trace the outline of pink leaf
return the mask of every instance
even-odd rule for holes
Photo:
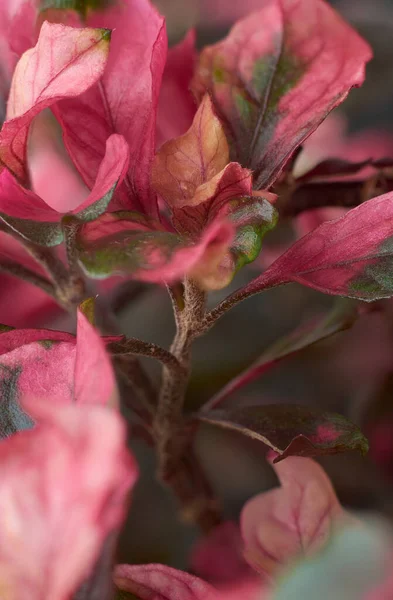
[[[108,535],[119,527],[125,515],[125,501],[128,490],[135,482],[137,475],[136,464],[125,448],[125,427],[116,413],[100,407],[70,406],[60,408],[34,402],[34,417],[39,424],[35,429],[18,433],[0,444],[0,462],[2,475],[0,485],[0,567],[3,590],[11,590],[14,597],[23,600],[68,600],[79,585],[89,574]]]
[[[115,570],[115,582],[118,587],[123,590],[134,594],[141,600],[218,600],[216,590],[208,584],[194,576],[179,570],[174,569],[163,565],[155,564],[133,566],[125,565],[118,565]]]
[[[60,102],[54,110],[64,129],[66,146],[85,182],[91,188],[96,177],[99,165],[104,154],[106,139],[114,132],[124,136],[130,148],[130,165],[125,187],[118,198],[121,208],[133,208],[150,214],[155,217],[157,213],[156,199],[150,188],[149,181],[150,165],[155,149],[155,116],[161,79],[166,57],[166,37],[164,21],[158,14],[148,0],[124,0],[109,10],[89,16],[88,23],[95,27],[109,27],[113,29],[108,65],[102,81],[77,99]]]
[[[269,0],[261,10],[250,15],[237,23],[225,40],[203,50],[193,86],[196,94],[200,99],[206,90],[210,91],[219,114],[223,118],[232,137],[236,159],[243,165],[253,169],[257,188],[268,188],[275,180],[294,151],[302,142],[323,120],[330,111],[344,100],[351,88],[363,83],[365,63],[372,57],[370,47],[338,15],[324,0]]]
[[[280,480],[281,487],[261,494],[255,497],[244,506],[241,517],[241,529],[245,547],[245,557],[252,566],[263,575],[270,576],[279,566],[284,565],[300,555],[311,555],[318,551],[328,540],[335,527],[344,523],[345,519],[350,523],[351,519],[346,516],[338,501],[330,481],[321,467],[316,462],[307,458],[292,457],[273,466]]]
[[[0,134],[0,159],[21,179],[26,177],[25,159],[28,128],[35,115],[45,108],[50,106],[62,98],[71,98],[81,94],[96,82],[103,73],[108,55],[110,32],[105,29],[77,29],[45,22],[42,27],[37,45],[22,56],[15,70],[7,110],[7,119]]]
[[[297,282],[329,294],[346,296],[368,301],[391,296],[393,292],[392,268],[393,204],[393,193],[388,193],[371,200],[349,211],[341,218],[323,223],[296,243],[272,264],[266,272],[246,286],[247,293],[257,293],[265,288],[291,282]]]
[[[113,369],[110,359],[106,351],[104,343],[94,327],[83,314],[80,309],[78,310],[77,319],[77,338],[75,364],[74,379],[74,391],[75,401],[80,404],[110,404],[115,406],[118,404],[117,387]]]
[[[250,581],[240,582],[219,590],[212,587],[205,582],[190,574],[159,564],[137,565],[139,566],[120,565],[116,567],[114,576],[116,585],[122,590],[135,594],[138,600],[206,600],[264,600],[265,596],[260,582]]]
[[[157,116],[157,146],[160,147],[164,142],[184,134],[191,125],[196,111],[196,104],[189,90],[197,58],[197,53],[195,47],[195,30],[190,30],[184,39],[179,44],[169,49],[160,92]]]

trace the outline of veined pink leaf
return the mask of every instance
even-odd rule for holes
[[[340,295],[369,301],[392,296],[393,290],[392,268],[393,264],[393,193],[389,193],[370,200],[349,211],[343,217],[322,224],[297,242],[271,265],[265,273],[252,281],[246,287],[247,292],[256,293],[266,288],[291,282],[297,282],[329,294]]]
[[[79,311],[77,337],[67,333],[49,330],[11,330],[0,334],[0,401],[1,423],[0,437],[6,437],[19,430],[31,426],[31,419],[21,411],[20,405],[28,398],[38,398],[52,404],[70,404],[68,403],[114,405],[117,401],[117,390],[109,355],[105,351],[104,343],[83,314]],[[111,337],[106,341],[114,341]]]
[[[176,138],[185,133],[191,125],[197,108],[195,101],[190,91],[190,87],[197,58],[197,52],[195,46],[195,30],[190,30],[183,40],[175,46],[169,49],[160,91],[157,116],[157,145],[158,149],[165,142],[171,139]]]
[[[264,600],[265,597],[261,582],[251,581],[241,581],[236,584],[232,584],[226,588],[216,589],[193,575],[159,564],[148,564],[135,566],[121,565],[116,567],[114,576],[115,582],[119,589],[134,595],[141,600]]]
[[[218,219],[209,226],[197,242],[193,243],[189,240],[169,231],[153,229],[143,218],[137,220],[135,213],[119,212],[104,215],[95,221],[86,224],[80,229],[77,241],[79,261],[85,272],[91,277],[102,279],[115,274],[124,274],[149,282],[170,282],[181,278],[188,272],[203,285],[220,279],[220,274],[217,270],[222,258],[229,247],[234,235],[233,226],[228,222]]]
[[[267,350],[252,364],[228,383],[202,407],[202,410],[210,410],[216,407],[237,391],[260,377],[283,360],[296,354],[300,351],[351,327],[357,318],[358,312],[357,307],[353,301],[339,298],[331,311],[318,323],[303,324],[288,335],[280,339]]]
[[[356,521],[345,514],[336,496],[330,481],[322,467],[309,458],[290,457],[285,461],[274,466],[282,487],[258,495],[244,505],[241,516],[241,528],[244,544],[244,555],[252,567],[265,576],[272,576],[277,569],[292,561],[300,555],[313,555],[327,543],[335,528]]]
[[[302,142],[323,120],[330,111],[344,100],[351,88],[364,82],[364,65],[372,56],[369,45],[323,0],[268,0],[263,8],[238,22],[225,40],[203,50],[192,88],[200,99],[207,89],[211,94],[219,114],[224,120],[232,139],[235,157],[242,165],[253,169],[257,188],[268,188],[275,180],[294,151]]]
[[[36,114],[62,98],[71,98],[81,94],[91,86],[102,76],[108,56],[110,31],[106,29],[76,29],[57,24],[50,24],[45,22],[42,27],[37,45],[26,52],[19,61],[14,73],[7,109],[7,117],[0,134],[0,160],[21,179],[26,177],[25,159],[27,138],[29,125]]]
[[[2,475],[0,485],[0,568],[3,590],[21,600],[68,600],[88,575],[98,557],[105,539],[119,527],[125,515],[125,497],[137,478],[137,466],[125,446],[125,427],[118,414],[102,407],[84,406],[56,406],[35,401],[25,408],[33,415],[38,424],[33,430],[20,432],[0,444],[0,462]]]
[[[211,198],[218,182],[213,183],[212,189],[205,187],[225,168],[229,161],[229,149],[223,128],[220,121],[215,114],[209,95],[205,95],[189,130],[181,137],[167,142],[163,145],[154,160],[152,167],[152,183],[157,192],[163,197],[170,206],[179,207],[200,203]]]
[[[109,27],[113,29],[109,59],[103,78],[99,83],[77,99],[59,102],[54,110],[63,127],[66,147],[86,184],[91,188],[95,180],[100,162],[104,154],[106,141],[110,134],[117,133],[123,135],[130,147],[130,164],[123,192],[118,194],[119,207],[127,209],[135,208],[152,216],[157,217],[156,198],[149,185],[150,164],[154,154],[155,142],[156,111],[161,79],[165,63],[167,42],[164,21],[148,0],[125,0],[117,3],[109,10],[92,14],[88,18],[88,24],[95,27]]]
[[[52,208],[33,192],[23,188],[6,168],[0,174],[0,217],[14,229],[27,239],[45,246],[53,246],[63,242],[63,233],[61,225],[61,214]],[[96,218],[105,211],[112,198],[117,187],[123,180],[128,164],[128,147],[123,137],[118,135],[113,135],[107,140],[105,156],[100,166],[94,187],[83,203],[75,209],[69,213],[76,216],[82,221],[88,221]]]
[[[314,456],[332,454],[354,450],[360,451],[364,455],[368,450],[368,444],[367,440],[358,427],[341,415],[333,413],[325,413],[298,405],[266,405],[259,405],[208,411],[201,411],[195,416],[199,420],[226,429],[232,430],[262,442],[278,454],[273,462],[279,462],[290,456]]]
[[[179,570],[174,569],[164,565],[155,564],[133,566],[127,565],[118,565],[115,569],[114,577],[116,585],[120,589],[131,593],[141,600],[175,600],[177,597],[180,600],[216,600],[217,591],[211,586],[195,576]]]

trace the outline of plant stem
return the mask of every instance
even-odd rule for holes
[[[0,272],[6,273],[12,276],[16,277],[32,284],[41,289],[49,295],[56,299],[56,294],[55,289],[53,285],[50,281],[19,264],[13,261],[7,261],[0,264]]]
[[[185,395],[191,370],[191,343],[199,334],[198,326],[205,316],[206,295],[192,280],[186,280],[184,284],[183,297],[184,303],[180,302],[174,290],[170,289],[171,297],[174,304],[177,331],[170,350],[171,354],[175,356],[181,368],[171,369],[164,365],[161,389],[157,409],[153,423],[153,433],[156,444],[158,460],[158,476],[161,481],[172,489],[180,504],[183,517],[187,520],[198,524],[205,533],[220,522],[219,510],[208,482],[192,450],[192,435],[183,418],[183,408]]]

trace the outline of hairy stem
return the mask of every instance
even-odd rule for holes
[[[177,331],[169,352],[177,359],[180,369],[171,369],[165,364],[163,368],[162,384],[157,409],[153,423],[153,433],[157,449],[158,465],[158,476],[161,481],[172,489],[179,502],[184,520],[196,522],[205,533],[220,521],[220,514],[210,486],[192,450],[192,436],[183,418],[183,408],[185,395],[191,370],[191,346],[193,341],[199,334],[199,324],[204,319],[206,295],[191,281],[185,280],[181,302],[177,290],[169,289],[174,307]]]

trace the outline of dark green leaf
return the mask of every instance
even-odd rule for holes
[[[335,454],[351,450],[357,450],[364,454],[368,451],[368,441],[357,426],[342,416],[334,413],[327,413],[315,411],[305,407],[296,405],[267,405],[263,406],[251,406],[226,410],[219,410],[198,414],[197,419],[224,428],[235,430],[247,436],[261,441],[280,455],[274,460],[277,462],[291,455],[302,456],[316,456],[330,454]]]

